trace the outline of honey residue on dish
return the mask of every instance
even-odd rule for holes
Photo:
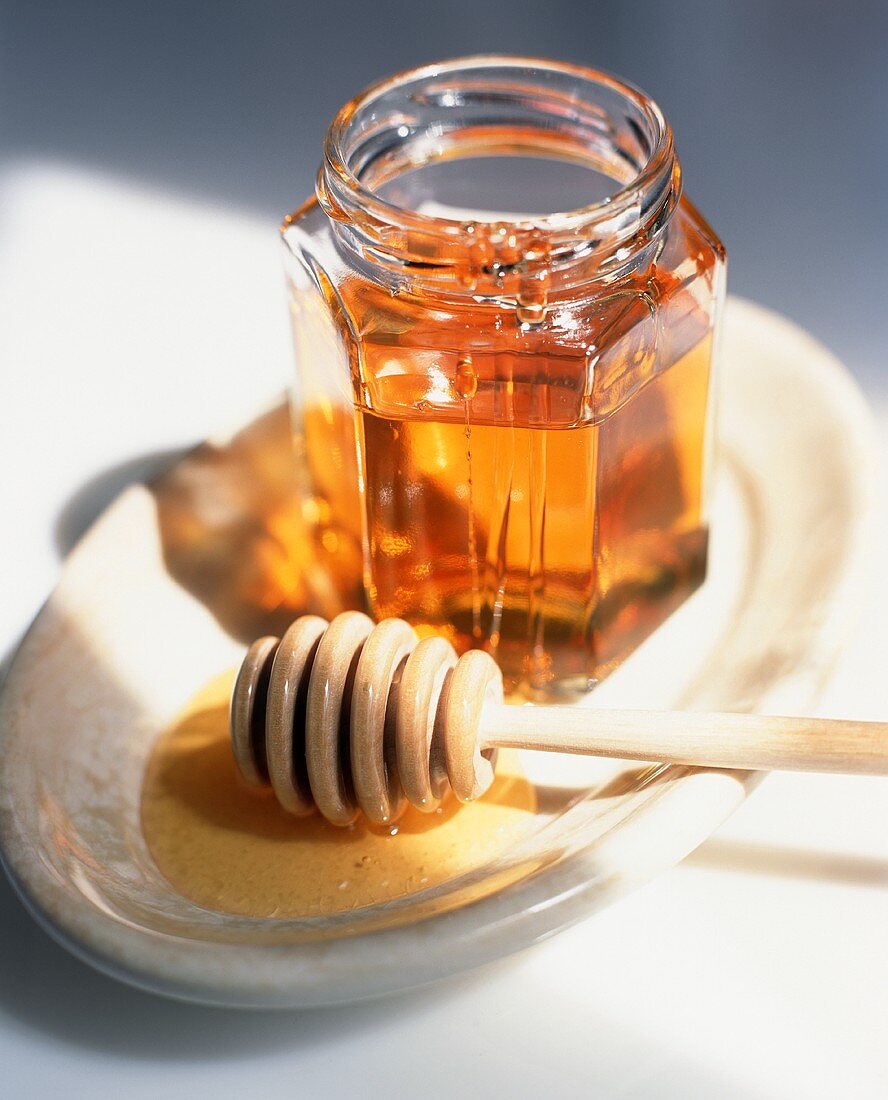
[[[142,795],[142,821],[146,843],[159,870],[177,891],[205,908],[252,917],[295,918],[342,913],[368,905],[388,902],[425,890],[480,866],[509,849],[526,832],[536,809],[535,788],[520,774],[515,756],[501,752],[494,786],[480,801],[463,806],[451,800],[430,816],[410,808],[392,829],[379,830],[362,820],[347,829],[334,827],[317,815],[296,820],[281,809],[271,791],[248,791],[238,780],[228,736],[228,704],[234,673],[229,671],[209,683],[191,701],[175,723],[160,737],[148,764]]]

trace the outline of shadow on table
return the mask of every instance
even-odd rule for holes
[[[101,974],[67,952],[39,927],[15,895],[6,876],[0,874],[0,1013],[21,1025],[54,1036],[57,1040],[103,1053],[172,1060],[209,1056],[217,1059],[236,1058],[249,1054],[333,1043],[341,1036],[379,1025],[381,1010],[372,1003],[350,1005],[340,1008],[268,1012],[209,1008],[154,996]],[[388,1026],[418,1013],[442,995],[437,989],[406,993],[385,1002],[385,1019]],[[447,982],[454,989],[482,986],[487,979],[477,973]]]
[[[209,610],[229,636],[247,644],[262,633],[282,633],[299,614],[314,613],[330,618],[348,607],[362,606],[359,568],[346,571],[353,584],[343,591],[343,576],[331,583],[331,563],[322,559],[323,549],[315,545],[302,519],[296,500],[294,449],[287,403],[283,398],[226,442],[205,442],[191,449],[163,451],[132,459],[92,478],[64,505],[55,525],[56,548],[63,559],[120,492],[134,484],[146,484],[154,498],[164,563],[170,576]]]
[[[717,1096],[725,1100],[754,1100],[748,1089],[727,1074],[701,1064],[601,1012],[604,996],[584,997],[573,982],[569,990],[557,988],[554,978],[541,979],[539,968],[527,968],[521,977],[521,1005],[514,1004],[514,957],[418,991],[340,1008],[281,1011],[215,1009],[168,1000],[136,990],[90,969],[49,938],[32,920],[0,874],[0,1016],[72,1048],[166,1065],[254,1062],[258,1088],[301,1065],[308,1079],[307,1096],[324,1080],[330,1095],[358,1077],[360,1064],[372,1054],[366,1095],[373,1095],[373,1081],[385,1095],[442,1093],[442,1041],[458,1075],[465,1074],[465,1095],[493,1095],[520,1082],[521,1095],[545,1095],[581,1084],[585,1096],[664,1096]],[[276,1063],[271,1059],[322,1051],[321,1059]],[[560,1026],[553,1027],[553,1004]]]
[[[372,1004],[314,1010],[265,1012],[204,1007],[165,999],[140,991],[93,970],[51,939],[36,923],[17,898],[5,875],[0,874],[0,1013],[26,1027],[46,1033],[63,1042],[103,1052],[173,1061],[208,1056],[218,1059],[235,1059],[246,1053],[335,1042],[337,1035],[378,1025],[380,1012]],[[386,1003],[385,1018],[391,1023],[415,1014],[441,994],[431,991],[406,994]],[[470,986],[484,982],[476,973],[453,984]]]
[[[826,852],[803,848],[737,841],[715,837],[708,840],[688,857],[688,862],[696,866],[714,870],[828,882],[844,885],[879,887],[888,887],[888,859],[848,853]]]
[[[158,477],[165,470],[171,467],[187,453],[188,447],[158,451],[132,458],[101,472],[88,480],[70,497],[61,510],[54,525],[54,541],[59,556],[64,559],[94,522],[125,489],[135,484],[147,484]]]

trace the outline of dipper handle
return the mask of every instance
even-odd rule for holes
[[[263,636],[249,648],[234,687],[231,706],[231,743],[239,773],[248,786],[271,786],[280,804],[297,817],[317,810],[335,825],[348,825],[361,813],[381,825],[395,821],[409,803],[424,812],[433,812],[449,787],[460,801],[471,801],[485,792],[493,781],[496,749],[505,747],[723,768],[888,774],[888,723],[733,714],[589,709],[569,707],[503,705],[503,680],[494,659],[477,649],[458,658],[452,646],[439,636],[420,640],[408,623],[392,618],[377,624],[361,613],[346,612],[329,623],[312,615],[296,620],[281,639]]]

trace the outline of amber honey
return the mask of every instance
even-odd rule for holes
[[[458,351],[454,333],[436,331],[434,347],[413,348],[407,338],[406,307],[400,307],[400,342],[365,343],[363,400],[351,408],[325,401],[304,410],[305,440],[315,471],[310,511],[323,519],[320,536],[338,569],[343,590],[352,590],[363,568],[370,605],[376,617],[397,616],[450,637],[459,650],[482,645],[496,656],[511,688],[583,690],[602,677],[703,580],[706,556],[704,465],[712,338],[704,317],[691,310],[660,345],[652,322],[632,328],[609,349],[610,357],[635,357],[619,371],[620,394],[577,391],[577,369],[568,357]],[[423,362],[431,350],[438,360],[431,373]]]

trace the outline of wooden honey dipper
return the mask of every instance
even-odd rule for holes
[[[465,803],[482,795],[493,781],[496,748],[505,747],[723,768],[888,774],[888,723],[763,716],[751,714],[580,709],[563,706],[504,706],[502,675],[492,657],[477,649],[459,656],[441,636],[421,640],[404,620],[388,619],[376,624],[360,612],[345,612],[331,622],[311,615],[297,619],[281,638],[262,637],[250,646],[234,685],[231,703],[231,743],[239,773],[249,786],[271,786],[282,808],[299,817],[317,810],[334,825],[349,825],[361,812],[379,825],[395,822],[408,802],[423,812],[433,812],[449,787]]]

